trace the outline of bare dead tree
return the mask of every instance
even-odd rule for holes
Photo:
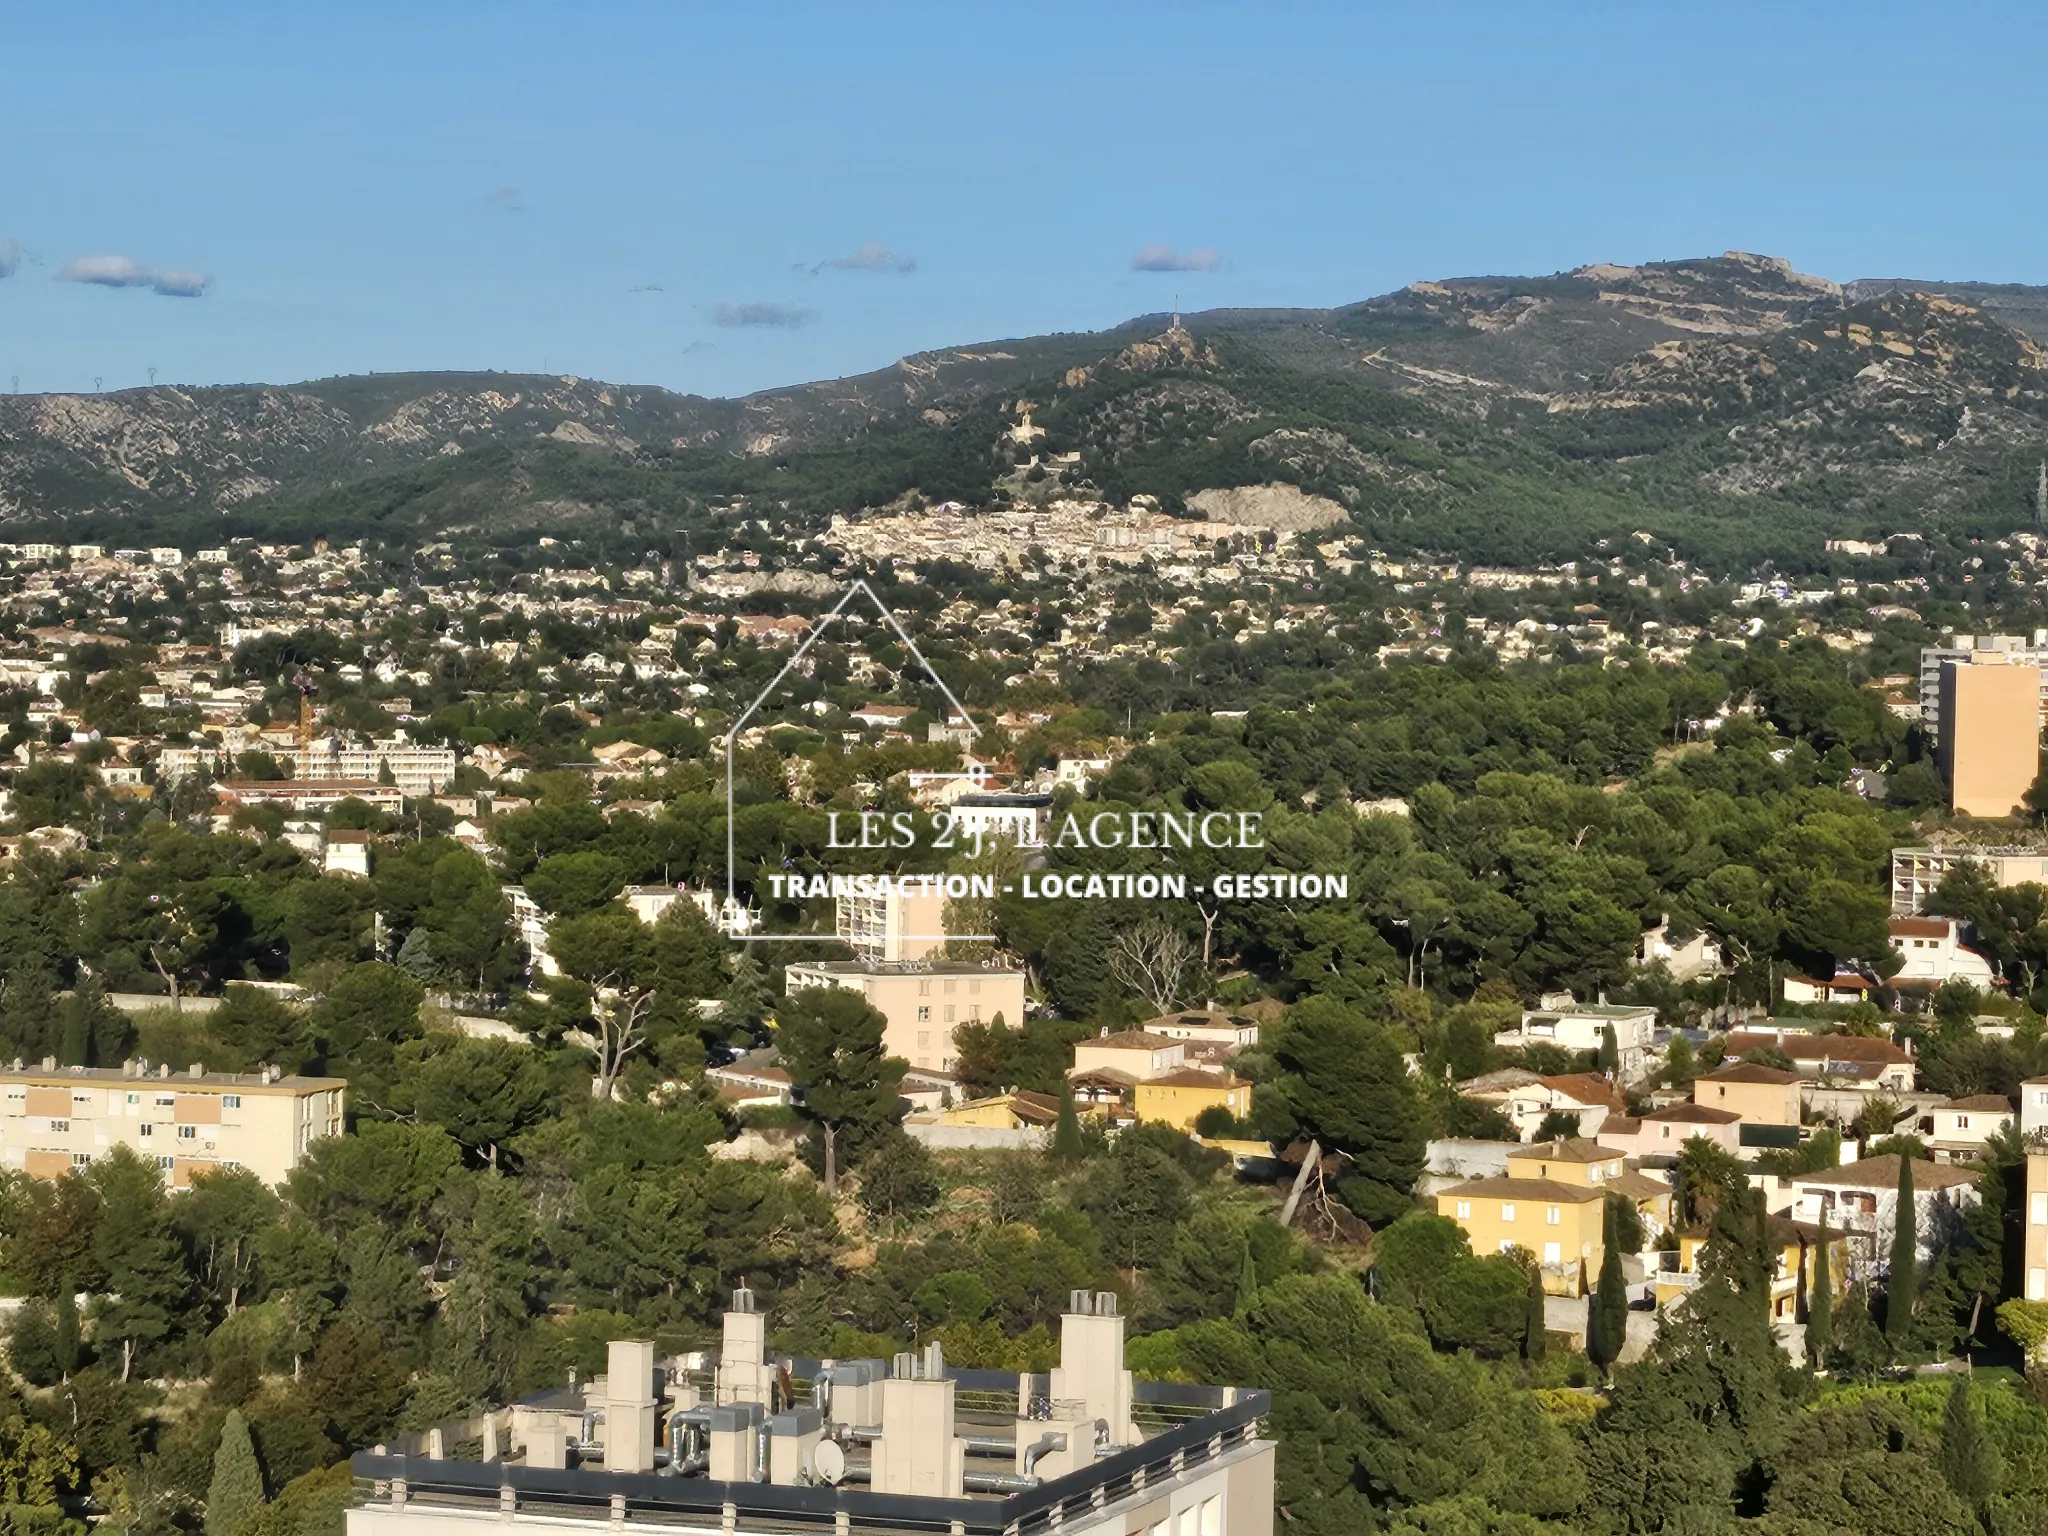
[[[1119,986],[1144,998],[1158,1015],[1167,1013],[1178,1004],[1197,965],[1196,948],[1177,927],[1150,917],[1129,928],[1120,930],[1111,942],[1106,960],[1110,975]]]
[[[607,1101],[628,1060],[646,1046],[648,1017],[654,995],[651,989],[640,987],[619,987],[602,984],[594,989],[592,1016],[598,1069],[592,1083],[592,1096]]]

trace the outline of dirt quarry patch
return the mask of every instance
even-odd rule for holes
[[[1325,497],[1310,494],[1291,484],[1273,483],[1257,486],[1202,490],[1187,497],[1187,506],[1213,523],[1288,531],[1310,531],[1348,522],[1348,513],[1340,503]]]

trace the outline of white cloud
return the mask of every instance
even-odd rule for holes
[[[714,307],[711,318],[714,325],[729,328],[776,328],[793,329],[803,326],[816,318],[815,312],[799,306],[770,301],[721,302]]]
[[[1199,247],[1183,252],[1165,243],[1151,243],[1141,248],[1131,259],[1131,270],[1146,272],[1210,272],[1218,270],[1224,263],[1220,254],[1212,248]]]
[[[896,251],[878,242],[868,242],[848,254],[824,260],[805,268],[812,276],[826,271],[875,272],[907,275],[917,271],[918,263],[914,256]]]
[[[0,238],[0,279],[4,279],[14,274],[21,262],[23,252],[19,241],[12,238]]]
[[[210,287],[211,277],[188,270],[158,267],[140,263],[129,257],[117,255],[93,255],[70,258],[57,272],[60,280],[118,288],[145,287],[160,295],[178,297],[199,297]]]

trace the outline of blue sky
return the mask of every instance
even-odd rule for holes
[[[2048,283],[2042,169],[2048,138],[2048,6],[2009,4],[1327,4],[721,4],[148,3],[0,0],[0,270],[0,389],[71,390],[165,382],[217,383],[423,368],[547,370],[717,394],[866,371],[919,348],[1105,325],[1172,305],[1335,305],[1428,278],[1757,249],[1834,278],[1902,275]]]

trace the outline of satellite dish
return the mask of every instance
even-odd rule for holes
[[[823,1440],[816,1445],[812,1454],[812,1471],[818,1481],[828,1486],[837,1486],[844,1477],[846,1469],[844,1451],[835,1441]]]

